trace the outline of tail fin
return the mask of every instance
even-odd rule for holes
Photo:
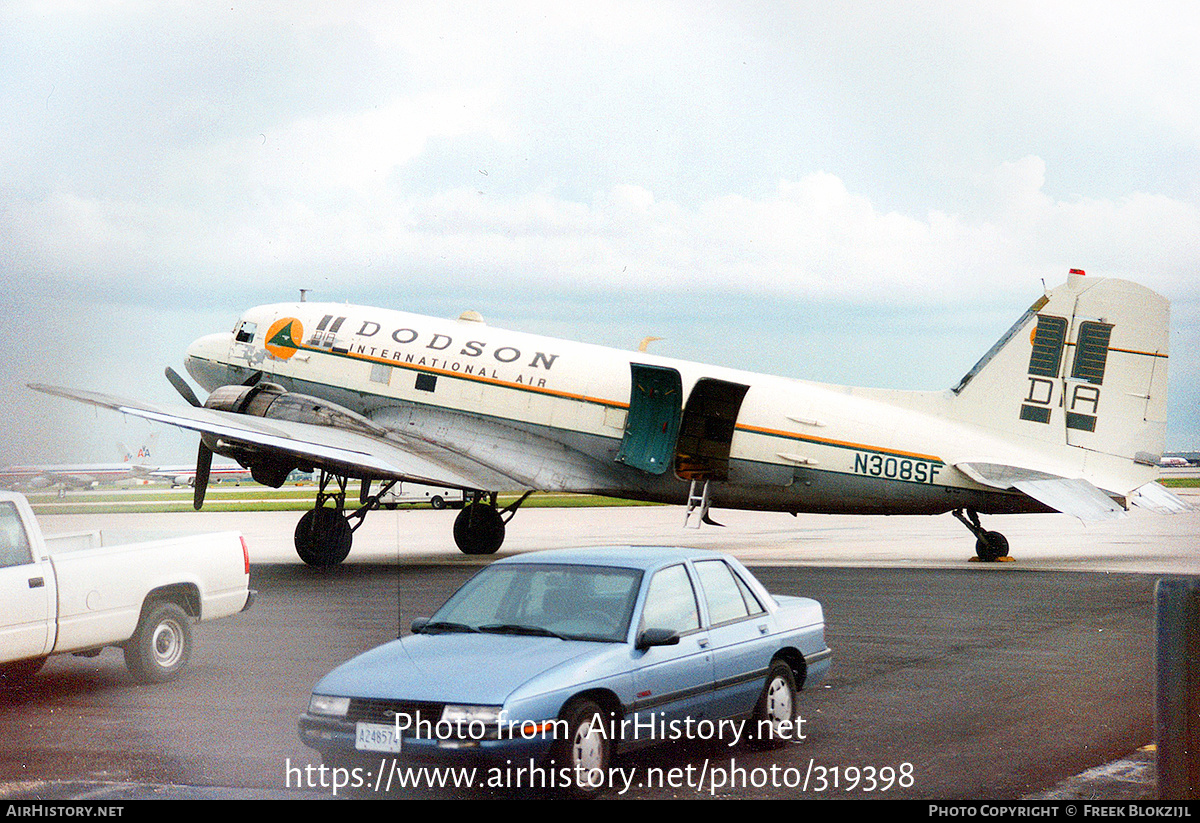
[[[123,462],[134,464],[145,464],[153,459],[158,432],[150,432],[143,444],[133,451],[123,442],[118,441],[117,448]]]
[[[954,388],[956,417],[1052,452],[1060,445],[1064,457],[1078,450],[1127,460],[1142,466],[1155,466],[1163,451],[1166,421],[1169,301],[1149,289],[1128,281],[1085,277],[1073,269],[1067,283],[1045,293]]]

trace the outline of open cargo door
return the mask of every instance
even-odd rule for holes
[[[682,386],[679,372],[670,368],[633,363],[631,367],[632,383],[628,415],[619,453],[616,460],[651,474],[662,474],[671,468],[680,426],[682,410]]]

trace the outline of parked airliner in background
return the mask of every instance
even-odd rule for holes
[[[122,482],[143,480],[150,476],[155,467],[150,462],[154,450],[153,444],[157,434],[151,434],[146,443],[133,450],[123,443],[115,444],[123,462],[115,463],[63,464],[49,465],[14,465],[0,469],[0,487],[11,489],[38,490],[58,487],[60,496],[68,489],[84,489]]]
[[[747,372],[491,328],[472,311],[449,321],[370,307],[303,302],[250,308],[229,333],[205,336],[187,348],[186,369],[210,394],[203,404],[181,377],[169,368],[166,375],[192,407],[166,408],[96,393],[39,385],[39,390],[200,432],[195,504],[199,509],[213,453],[234,458],[264,484],[278,487],[294,468],[321,471],[316,507],[302,517],[294,533],[298,554],[310,565],[337,565],[350,551],[353,530],[380,500],[371,483],[406,480],[465,489],[471,498],[454,523],[454,539],[465,554],[494,553],[503,541],[506,523],[532,491],[571,491],[685,505],[687,526],[709,521],[710,507],[800,512],[955,515],[975,536],[979,558],[991,560],[1007,555],[1007,540],[980,524],[979,514],[1061,511],[1083,518],[1114,518],[1132,503],[1169,511],[1186,505],[1156,483],[1166,419],[1169,307],[1164,297],[1129,281],[1089,278],[1073,269],[1066,284],[1045,292],[952,390],[923,392],[842,387]],[[358,509],[345,513],[348,479],[361,479]],[[526,494],[501,511],[496,491],[518,489]]]
[[[173,487],[194,486],[197,474],[197,469],[195,465],[170,465],[156,468],[150,472],[150,477],[157,480],[170,482]],[[241,483],[251,481],[252,477],[249,470],[235,463],[215,463],[210,468],[208,476],[209,481]]]
[[[140,478],[142,468],[122,463],[103,464],[12,465],[0,469],[0,487],[16,490],[63,489],[83,489]]]
[[[105,464],[34,465],[11,466],[0,469],[0,487],[11,489],[39,490],[58,487],[61,493],[68,489],[83,489],[122,483],[148,483],[154,481],[168,481],[173,486],[193,486],[196,475],[196,465],[158,465],[151,462],[156,433],[149,436],[147,443],[134,450],[122,443],[116,444],[124,462]],[[252,480],[249,470],[235,463],[217,463],[210,467],[209,480],[240,482]]]

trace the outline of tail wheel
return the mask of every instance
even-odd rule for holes
[[[957,509],[952,511],[953,516],[961,522],[976,536],[976,553],[979,560],[986,562],[992,562],[1009,555],[1009,545],[1007,539],[999,532],[985,530],[982,526],[977,512],[971,509]]]
[[[983,561],[990,562],[1008,556],[1009,550],[1008,542],[1004,535],[996,531],[986,531],[977,538],[976,549],[977,556]]]

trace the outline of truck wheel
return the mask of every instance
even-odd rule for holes
[[[0,664],[0,692],[11,690],[21,685],[36,674],[42,667],[46,661],[47,657],[39,657],[30,659],[21,660]]]
[[[163,602],[150,607],[143,617],[134,635],[124,646],[125,661],[130,672],[137,680],[147,683],[159,683],[168,681],[178,675],[188,664],[192,649],[192,636],[189,618],[180,606],[172,602]]]

